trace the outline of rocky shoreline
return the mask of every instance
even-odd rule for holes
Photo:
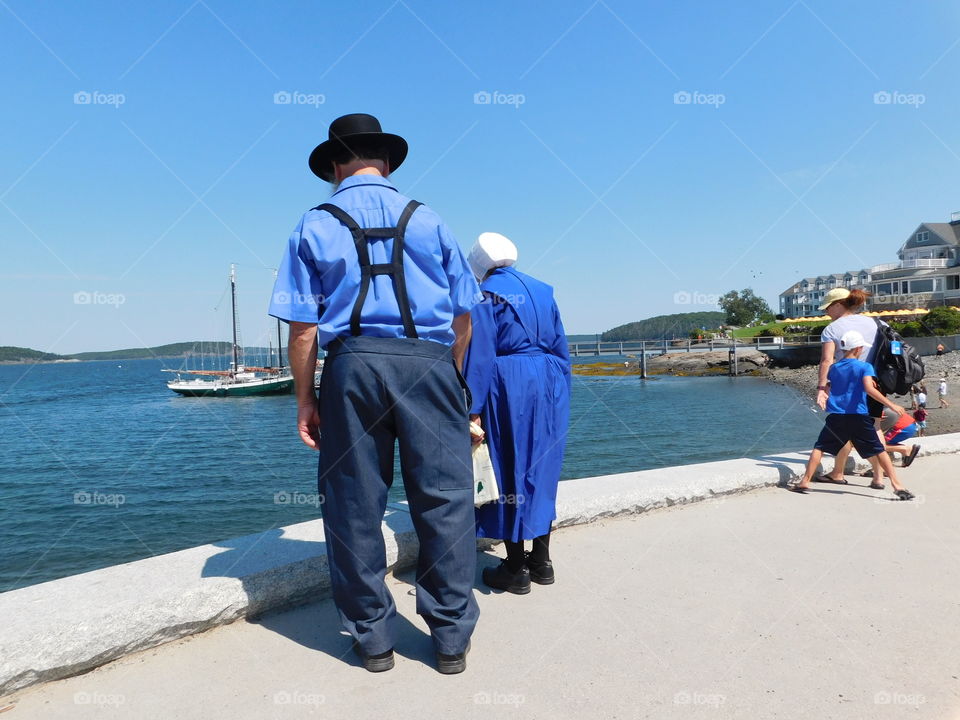
[[[960,352],[954,352],[939,356],[924,356],[928,416],[927,436],[960,432]],[[738,350],[738,376],[760,376],[789,388],[812,401],[816,396],[818,366],[809,365],[796,368],[772,367],[769,355],[757,350]],[[702,376],[728,375],[729,370],[729,353],[725,351],[669,353],[647,358],[647,375]],[[640,360],[632,359],[621,363],[602,362],[575,364],[573,368],[574,375],[589,376],[609,375],[624,376],[640,376]],[[942,377],[947,378],[949,407],[940,409],[937,393],[938,380]],[[909,409],[910,397],[894,397],[895,401]]]

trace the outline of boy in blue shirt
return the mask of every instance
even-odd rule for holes
[[[888,407],[899,416],[905,413],[904,409],[886,398],[876,387],[874,367],[859,358],[866,343],[861,332],[850,330],[841,337],[840,345],[845,357],[832,365],[828,373],[829,393],[826,408],[828,414],[825,425],[816,442],[800,483],[789,488],[797,493],[806,493],[819,466],[824,452],[835,456],[849,440],[862,458],[870,461],[876,481],[882,482],[883,472],[887,475],[899,500],[910,500],[915,497],[899,483],[890,458],[885,452],[867,408],[867,396]]]

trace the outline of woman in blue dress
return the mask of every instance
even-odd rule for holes
[[[473,398],[471,418],[479,421],[485,434],[501,493],[500,501],[480,506],[476,512],[478,537],[504,539],[507,556],[498,567],[483,569],[483,582],[491,587],[519,594],[529,593],[531,580],[543,585],[555,582],[549,544],[568,426],[571,377],[567,342],[551,286],[512,268],[517,256],[516,246],[498,233],[482,233],[468,258],[486,299],[472,310],[473,335],[465,363],[465,376]],[[524,552],[524,540],[533,540],[530,554]]]

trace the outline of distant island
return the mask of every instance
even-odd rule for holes
[[[601,336],[601,340],[606,342],[648,339],[663,339],[686,338],[692,332],[702,328],[715,329],[726,322],[726,313],[717,311],[683,313],[657,316],[619,326],[605,332]]]
[[[160,357],[165,358],[178,358],[205,355],[226,355],[231,353],[231,343],[216,341],[195,341],[169,344],[148,348],[133,348],[110,351],[87,352],[65,355],[47,353],[27,348],[11,346],[0,346],[0,363],[20,363],[140,359]],[[247,353],[266,350],[261,348],[247,348]]]
[[[112,360],[125,360],[159,358],[182,358],[212,355],[226,356],[232,353],[231,343],[220,341],[194,341],[175,343],[146,348],[130,348],[117,350],[86,352],[60,355],[17,346],[0,346],[0,364]],[[624,341],[642,339],[672,339],[678,337],[687,337],[689,333],[702,327],[715,328],[724,323],[725,315],[721,312],[695,312],[658,316],[619,326],[599,335],[601,341]],[[568,342],[595,342],[599,336],[595,334],[568,335]],[[267,355],[270,349],[261,347],[245,347],[245,355]]]

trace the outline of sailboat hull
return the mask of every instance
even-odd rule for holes
[[[181,395],[189,397],[237,397],[290,394],[293,390],[294,383],[292,378],[271,379],[267,378],[238,383],[225,383],[217,381],[172,381],[166,384],[169,389]]]

